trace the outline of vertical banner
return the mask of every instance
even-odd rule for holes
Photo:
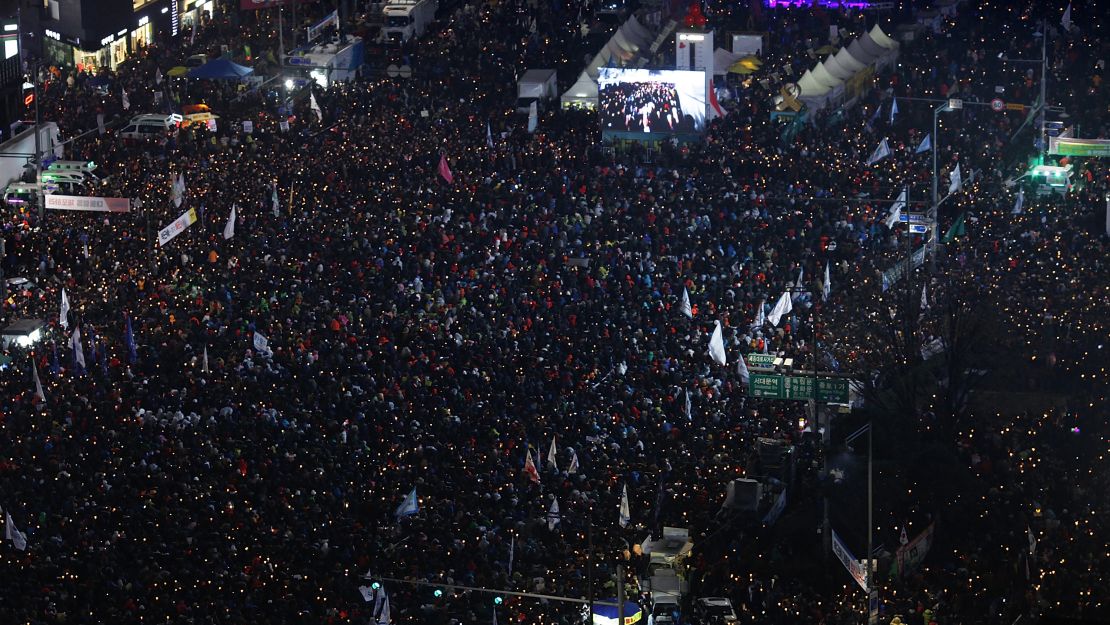
[[[188,227],[197,221],[197,216],[194,209],[189,209],[178,218],[168,225],[160,230],[158,236],[158,240],[160,247],[165,245]]]
[[[843,543],[834,530],[832,533],[832,548],[834,553],[855,580],[865,592],[867,591],[865,566],[861,561],[856,559]]]
[[[925,558],[932,545],[935,522],[929,525],[923,532],[907,544],[900,547],[896,554],[897,575],[902,576],[915,570]]]

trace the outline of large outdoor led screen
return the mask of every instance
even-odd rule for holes
[[[701,132],[705,127],[706,99],[706,86],[704,72],[694,71],[600,68],[598,80],[599,94],[599,116],[603,131],[646,133],[686,133]]]

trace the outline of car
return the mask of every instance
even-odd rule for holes
[[[705,597],[698,599],[695,603],[695,613],[702,623],[706,625],[710,625],[734,623],[738,621],[738,617],[729,599],[724,597]]]

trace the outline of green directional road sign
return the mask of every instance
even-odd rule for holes
[[[773,367],[776,356],[770,354],[754,353],[750,353],[747,357],[747,363],[750,368],[771,368]]]
[[[749,380],[749,394],[753,397],[789,400],[811,400],[814,396],[814,378],[805,376],[790,376],[773,374],[751,373]],[[849,403],[849,383],[848,379],[830,378],[818,378],[817,383],[817,401],[824,403]]]

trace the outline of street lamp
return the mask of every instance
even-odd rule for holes
[[[938,190],[937,157],[939,138],[937,130],[939,113],[948,112],[962,109],[963,103],[961,99],[951,98],[934,109],[932,139],[931,145],[932,151],[931,205],[929,211],[929,216],[932,226],[932,235],[930,245],[931,269],[934,273],[936,269],[936,255],[939,236],[938,209]]]

